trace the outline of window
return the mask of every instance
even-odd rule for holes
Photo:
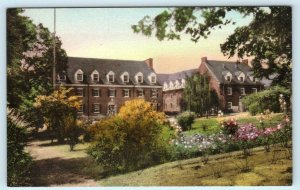
[[[98,103],[94,103],[93,106],[93,113],[100,113],[100,104]]]
[[[232,95],[232,88],[231,87],[227,87],[227,95]]]
[[[230,76],[226,76],[226,81],[230,81],[229,82],[231,81],[231,77]]]
[[[59,81],[65,81],[66,79],[66,75],[64,74],[59,74]]]
[[[143,81],[143,77],[142,76],[138,76],[138,83],[142,83]]]
[[[108,81],[110,82],[114,82],[114,76],[115,75],[111,74],[109,75],[108,76]]]
[[[82,103],[79,107],[78,112],[81,113],[83,112],[83,105]]]
[[[232,109],[232,102],[227,102],[226,107],[228,109]]]
[[[94,88],[92,91],[93,98],[94,97],[99,97],[100,96],[100,92],[98,88]]]
[[[241,95],[245,95],[245,88],[240,88],[240,93]]]
[[[244,77],[239,77],[239,80],[242,82],[244,82]]]
[[[157,98],[157,89],[152,89],[151,94],[152,98]]]
[[[257,88],[252,88],[252,92],[255,93],[257,93]]]
[[[128,75],[124,75],[123,78],[124,83],[125,82],[129,82],[129,76]]]
[[[83,97],[84,96],[83,89],[84,88],[77,88],[76,93],[77,96]]]
[[[130,93],[129,89],[124,89],[124,97],[130,97]]]
[[[144,93],[143,95],[143,90],[138,90],[137,93],[138,98],[139,97],[143,97]]]
[[[77,79],[76,77],[77,81],[83,81],[83,74],[79,73],[77,75]]]
[[[151,76],[151,83],[156,83],[156,77],[155,76]]]
[[[93,81],[99,81],[99,74],[93,74]]]
[[[114,89],[110,89],[109,92],[109,97],[115,97],[115,90]]]

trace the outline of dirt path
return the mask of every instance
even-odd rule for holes
[[[100,186],[89,176],[82,175],[82,172],[80,172],[80,166],[85,163],[87,163],[87,158],[83,150],[79,150],[74,152],[62,151],[60,149],[67,148],[66,145],[60,145],[50,146],[48,141],[31,141],[26,148],[33,158],[34,162],[34,166],[31,175],[33,186],[85,186],[83,187],[92,186]]]

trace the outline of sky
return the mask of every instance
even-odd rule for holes
[[[230,25],[213,31],[207,39],[201,39],[196,43],[192,42],[188,35],[183,35],[181,40],[169,41],[159,41],[154,36],[150,37],[146,37],[141,34],[135,34],[131,28],[132,24],[137,24],[144,16],[148,15],[153,17],[166,8],[56,8],[56,34],[61,40],[68,56],[79,57],[131,60],[145,60],[152,57],[154,68],[157,73],[172,73],[180,71],[199,67],[200,63],[201,57],[206,57],[213,60],[228,60],[228,58],[223,56],[220,50],[220,44],[224,42],[229,35],[233,33],[234,29],[238,26],[248,25],[251,20],[251,17],[244,18],[237,13],[233,12],[227,16],[237,22],[235,26]],[[54,9],[44,8],[37,8],[33,9],[25,9],[24,15],[30,17],[35,24],[41,23],[53,33],[54,27]],[[230,60],[234,60],[238,59],[235,57]]]

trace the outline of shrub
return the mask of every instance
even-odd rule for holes
[[[7,116],[7,160],[7,180],[8,186],[21,186],[28,185],[29,181],[28,175],[30,167],[32,163],[32,160],[29,154],[24,152],[24,148],[26,139],[26,128],[27,124],[20,115],[15,111],[9,109]]]
[[[291,102],[289,100],[291,94],[290,90],[283,87],[275,86],[260,92],[251,94],[246,96],[242,99],[243,104],[248,108],[249,112],[253,115],[260,113],[263,113],[265,109],[266,110],[268,109],[273,112],[280,112],[280,104],[278,100],[281,93],[285,98],[286,103],[287,102]],[[289,105],[286,106],[289,107]]]
[[[183,131],[190,130],[191,128],[191,126],[194,122],[196,116],[194,112],[184,112],[182,113],[178,116],[177,117],[178,124],[180,125]]]
[[[123,107],[122,106],[118,115],[101,120],[93,125],[92,126],[90,131],[92,132],[93,141],[87,152],[99,163],[108,169],[123,171],[130,171],[134,170],[162,162],[163,162],[167,154],[168,140],[163,138],[163,128],[164,114],[154,111],[149,103],[141,99],[135,99],[137,100],[127,101]]]
[[[236,120],[232,118],[233,119],[228,120],[223,122],[221,126],[221,129],[225,135],[234,135],[238,129],[238,124]]]

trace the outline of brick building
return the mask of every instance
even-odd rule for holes
[[[248,64],[248,60],[244,60],[240,63],[234,62],[222,61],[208,60],[205,56],[201,60],[201,64],[199,67],[199,72],[202,74],[206,74],[210,76],[210,86],[217,92],[219,99],[220,105],[220,109],[230,111],[237,112],[244,111],[244,107],[240,99],[247,94],[256,93],[264,88],[263,83],[258,79],[254,77],[251,68]]]
[[[142,98],[151,103],[155,109],[162,112],[162,87],[157,80],[157,76],[153,68],[153,61],[151,58],[144,61],[118,60],[106,59],[69,57],[68,60],[68,67],[67,72],[58,74],[57,85],[68,87],[72,87],[74,95],[82,96],[83,103],[80,110],[78,112],[78,116],[91,119],[96,119],[116,113],[120,107],[124,104],[125,101],[137,98]]]
[[[192,70],[187,70],[171,74],[158,74],[158,79],[161,84],[163,84],[163,111],[169,114],[174,114],[182,112],[185,106],[182,99],[183,93],[183,91],[185,87],[185,78],[190,76],[194,73],[198,72],[198,70],[196,69],[190,69]]]

